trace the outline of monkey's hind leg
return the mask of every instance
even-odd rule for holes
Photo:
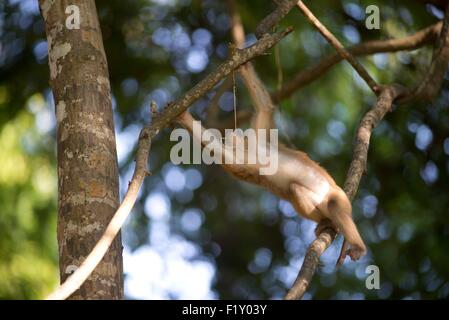
[[[343,191],[340,192],[335,192],[330,195],[328,199],[328,208],[329,218],[333,221],[345,238],[345,240],[339,260],[337,264],[342,262],[346,254],[345,250],[346,240],[351,246],[347,253],[354,262],[366,253],[366,247],[362,239],[352,218],[352,209],[349,200],[346,196]]]
[[[301,185],[293,182],[290,186],[291,198],[291,202],[298,214],[306,218],[314,221],[319,223],[324,217],[320,212],[312,200],[313,198],[313,192]]]

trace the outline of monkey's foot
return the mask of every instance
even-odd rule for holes
[[[347,250],[346,254],[350,256],[351,260],[356,261],[366,253],[366,249],[361,248],[357,246],[358,247],[352,247],[348,250]]]
[[[351,245],[351,247],[350,248],[346,250],[347,246],[348,248],[348,243],[345,239],[342,245],[342,246],[339,257],[336,263],[337,268],[338,267],[342,265],[345,259],[348,254],[350,256],[351,260],[356,261],[361,257],[366,254],[366,249],[364,246],[362,247],[355,245]]]
[[[190,113],[189,115],[188,111],[186,111],[182,112],[177,118],[176,121],[179,123],[184,124],[182,123],[187,123],[191,118]]]
[[[331,220],[327,219],[322,219],[317,225],[315,229],[315,234],[317,238],[324,230],[328,228],[332,228],[336,229]]]

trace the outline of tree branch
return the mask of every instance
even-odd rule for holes
[[[398,103],[407,103],[416,100],[431,101],[440,89],[445,76],[449,60],[449,3],[447,3],[442,28],[438,39],[436,48],[435,48],[429,70],[420,83],[405,97],[398,101]]]
[[[302,266],[296,279],[290,290],[289,290],[284,298],[286,300],[298,300],[302,298],[308,287],[314,275],[321,256],[334,240],[337,236],[337,232],[330,222],[330,221],[326,219],[321,223],[322,231],[316,239],[311,243],[306,252]]]
[[[336,50],[344,59],[348,61],[360,76],[367,84],[376,95],[379,89],[377,83],[351,53],[349,53],[334,35],[321,23],[307,7],[302,1],[298,1],[297,6],[299,9],[305,16],[308,20],[323,36]]]
[[[405,89],[396,85],[390,85],[392,86],[380,87],[380,92],[374,107],[365,114],[358,127],[352,162],[351,163],[344,186],[344,190],[352,202],[357,191],[362,175],[366,170],[366,166],[371,132],[391,109],[393,101],[403,94]],[[337,234],[336,230],[329,224],[328,220],[320,222],[322,231],[309,247],[306,253],[303,264],[297,278],[292,287],[285,296],[285,300],[298,300],[302,298],[312,279],[318,265],[321,254],[328,248],[335,238]]]
[[[366,172],[368,153],[371,134],[373,130],[385,116],[387,112],[391,111],[393,102],[407,92],[404,87],[397,85],[391,85],[382,87],[379,95],[373,108],[367,112],[360,122],[357,132],[352,161],[349,168],[344,186],[344,190],[352,202],[357,192],[363,173]]]
[[[413,50],[435,41],[440,33],[442,26],[442,22],[438,22],[409,36],[403,38],[397,39],[380,40],[370,41],[353,46],[347,49],[349,53],[355,56],[369,55],[377,53],[396,52],[406,50]],[[283,85],[281,89],[272,93],[272,100],[277,103],[291,96],[297,90],[309,84],[327,72],[333,66],[343,60],[342,56],[336,52],[323,59],[317,64],[299,72],[295,75],[291,81]]]
[[[136,201],[139,190],[147,173],[147,163],[152,140],[158,133],[162,129],[166,127],[191,105],[237,68],[241,65],[263,54],[294,29],[288,28],[285,30],[275,34],[266,34],[258,41],[253,45],[245,49],[233,51],[229,59],[222,64],[191,89],[182,97],[167,106],[164,110],[154,117],[151,125],[143,128],[140,134],[137,150],[135,170],[127,192],[124,199],[108,225],[103,235],[78,269],[62,284],[52,293],[46,299],[65,299],[78,289],[90,275],[104,256],[113,240],[119,231],[129,214]]]
[[[294,8],[297,3],[297,0],[281,0],[277,2],[277,8],[273,11],[260,22],[256,28],[255,34],[258,39],[262,37],[263,35],[271,32],[274,26],[276,26],[279,22],[281,20]]]

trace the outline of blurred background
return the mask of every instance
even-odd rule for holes
[[[232,179],[220,167],[200,165],[176,166],[169,161],[170,148],[176,143],[169,140],[171,129],[166,129],[152,147],[150,168],[154,175],[147,178],[136,205],[123,230],[126,298],[131,299],[280,299],[295,279],[308,245],[314,238],[314,223],[299,218],[290,205],[260,188]],[[449,297],[449,199],[448,195],[449,153],[449,86],[447,80],[434,102],[401,106],[388,115],[374,133],[369,154],[368,173],[363,179],[354,204],[354,217],[370,252],[358,263],[347,262],[337,271],[334,266],[342,240],[338,239],[322,256],[322,263],[305,299],[434,299]],[[0,299],[41,299],[58,284],[56,228],[57,183],[54,103],[48,83],[47,45],[37,0],[0,0]],[[122,197],[134,169],[133,156],[139,131],[148,122],[150,101],[154,100],[161,107],[180,96],[226,58],[231,35],[227,1],[209,0],[98,0],[97,4],[111,79]],[[374,96],[347,63],[340,63],[319,79],[280,103],[276,119],[283,140],[305,151],[328,170],[341,186],[350,162],[355,129],[363,113],[372,105]],[[444,15],[438,6],[421,1],[333,1],[306,1],[323,23],[347,46],[369,40],[404,37],[438,21]],[[293,25],[296,29],[278,45],[284,82],[333,51],[297,10],[293,10],[278,28]],[[373,55],[360,59],[379,83],[397,82],[411,86],[425,73],[431,59],[432,47],[425,47],[415,51]],[[253,32],[258,22],[273,9],[272,1],[240,1],[238,5],[250,44],[256,41]],[[274,49],[254,62],[259,75],[272,92],[279,84]],[[380,6],[381,30],[366,30],[365,25],[365,7],[372,4]],[[365,269],[370,263],[380,267],[381,290],[367,290]],[[233,119],[231,88],[219,101],[221,119]],[[237,110],[250,110],[249,95],[237,79]],[[203,120],[212,92],[195,104],[190,110]]]

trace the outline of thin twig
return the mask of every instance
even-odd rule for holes
[[[52,293],[47,298],[52,300],[68,298],[71,294],[79,288],[90,275],[105,255],[110,245],[130,213],[133,206],[137,198],[138,192],[146,175],[148,158],[152,140],[160,130],[168,126],[183,112],[191,105],[215,86],[219,82],[241,65],[262,54],[272,47],[284,37],[292,31],[292,27],[280,32],[272,35],[266,34],[252,46],[245,49],[233,51],[232,56],[175,102],[171,103],[160,113],[155,117],[150,125],[142,129],[139,138],[136,160],[136,167],[131,181],[124,199],[108,225],[104,233],[93,249],[85,259],[78,269],[62,284]]]
[[[353,200],[356,193],[362,176],[365,171],[367,160],[371,132],[391,109],[393,101],[404,93],[404,89],[396,85],[381,87],[379,95],[373,108],[367,112],[360,123],[357,133],[352,162],[351,163],[344,186],[344,190],[350,200]],[[321,254],[328,248],[335,238],[337,234],[336,230],[329,224],[328,219],[319,224],[325,224],[320,228],[322,231],[317,238],[312,243],[307,250],[305,257],[297,278],[292,287],[285,296],[285,300],[298,300],[302,298],[310,283],[316,271]]]
[[[235,72],[232,72],[233,88],[233,104],[234,122],[234,130],[237,130],[237,102],[236,89]]]
[[[236,120],[234,116],[230,116],[220,120],[218,123],[211,123],[213,124],[208,123],[208,124],[210,128],[214,128],[218,130],[223,134],[224,134],[226,129],[235,129],[235,123],[237,123],[236,127],[240,127],[243,123],[245,123],[251,119],[252,113],[250,110],[241,110],[236,112]]]
[[[365,42],[351,47],[347,49],[352,55],[356,56],[369,55],[379,53],[397,52],[407,50],[413,50],[421,47],[429,43],[433,43],[440,33],[442,26],[442,22],[438,22],[409,36],[397,39],[377,40]],[[343,60],[339,53],[334,53],[322,59],[322,60],[315,65],[299,72],[288,82],[284,84],[280,90],[272,93],[272,99],[276,104],[283,100],[290,97],[294,92],[311,83],[323,75],[333,66]]]
[[[233,84],[231,77],[227,77],[218,87],[207,108],[207,121],[211,123],[217,123],[218,121],[219,109],[220,111],[219,104],[220,98],[222,97],[224,93],[230,90]]]
[[[282,88],[283,80],[283,73],[281,59],[280,47],[278,46],[276,46],[274,50],[275,50],[275,61],[277,72],[277,90],[279,90]]]
[[[347,60],[360,76],[367,84],[376,95],[379,89],[377,84],[375,80],[371,77],[367,71],[348,50],[347,51],[340,42],[313,14],[302,1],[298,1],[297,6],[309,21],[323,36],[336,50],[345,60]]]

